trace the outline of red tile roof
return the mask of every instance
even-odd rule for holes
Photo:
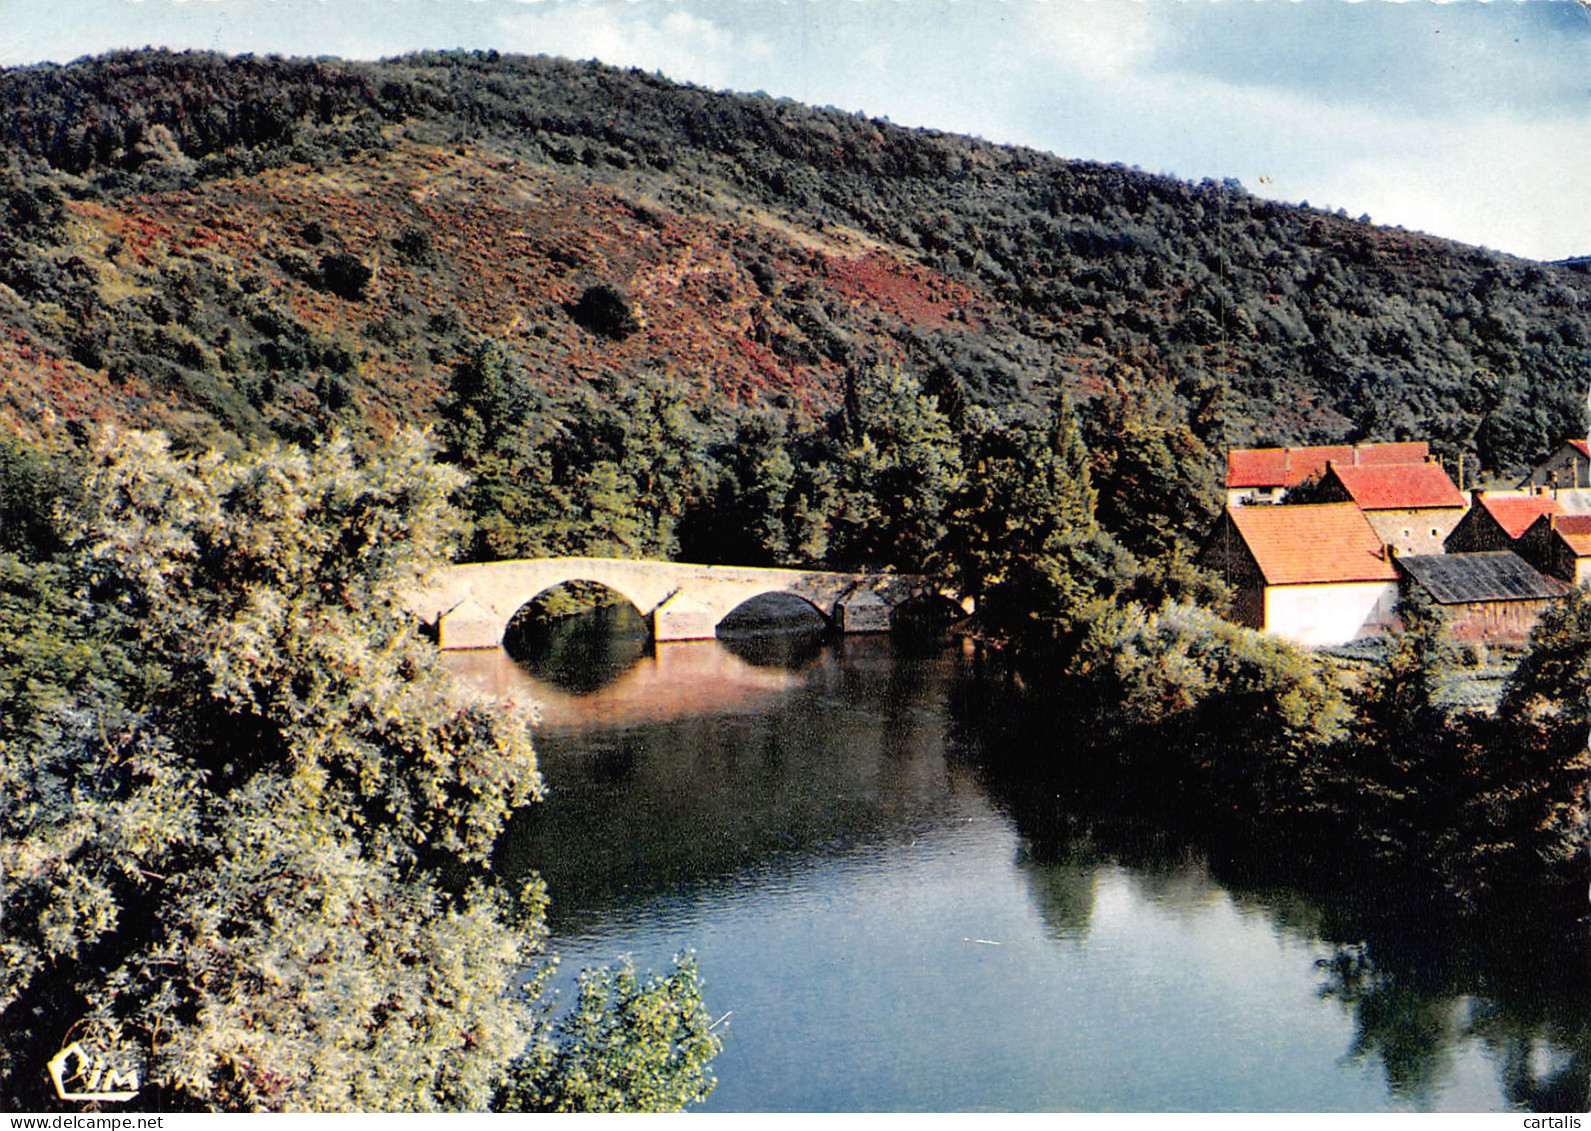
[[[1347,445],[1258,449],[1230,449],[1227,454],[1227,488],[1232,489],[1255,487],[1292,487],[1324,473],[1329,460],[1352,464],[1356,458],[1360,466],[1424,462],[1429,454],[1427,442],[1420,441],[1366,444],[1355,447]]]
[[[1354,503],[1364,510],[1444,508],[1463,508],[1467,501],[1438,463],[1426,463],[1377,466],[1353,466],[1333,463],[1331,473],[1347,492]]]
[[[1566,442],[1578,450],[1581,455],[1591,459],[1591,446],[1587,440],[1579,439],[1572,439]]]
[[[1562,514],[1553,497],[1546,495],[1496,495],[1482,492],[1477,501],[1507,534],[1510,539],[1517,540],[1537,518],[1544,514]]]
[[[1226,514],[1249,550],[1269,585],[1396,580],[1397,574],[1381,542],[1360,509],[1352,503],[1314,505],[1229,507]]]
[[[1562,541],[1580,557],[1591,556],[1591,515],[1561,515],[1552,520],[1553,527]]]

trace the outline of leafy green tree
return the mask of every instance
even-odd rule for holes
[[[460,695],[401,607],[401,593],[446,559],[461,530],[448,499],[458,475],[431,463],[424,438],[410,433],[361,459],[341,440],[310,453],[271,447],[238,459],[174,456],[157,436],[107,436],[96,452],[68,563],[11,571],[0,580],[6,639],[30,621],[58,636],[57,670],[0,683],[0,865],[7,883],[0,951],[0,1094],[23,1109],[53,1105],[42,1064],[71,1039],[141,1064],[140,1103],[163,1108],[274,1110],[482,1110],[507,1098],[510,1077],[540,1081],[521,1097],[555,1094],[559,1069],[542,1005],[545,894],[537,881],[509,894],[490,882],[489,857],[507,815],[541,792],[527,714],[509,705]],[[655,1062],[662,1079],[639,1074],[635,1100],[701,1094],[714,1036],[687,1057]],[[635,996],[695,1019],[694,978]],[[33,590],[51,596],[30,609],[18,603]],[[674,1070],[689,1078],[669,1094]]]
[[[963,593],[976,599],[981,620],[991,627],[1021,633],[1033,632],[1038,624],[1067,625],[1083,618],[1132,573],[1132,563],[1095,521],[1096,496],[1091,483],[1088,456],[1069,406],[1059,400],[1046,418],[972,407],[965,409],[962,436],[964,477],[947,501],[946,533],[940,547],[941,568]]]
[[[1094,620],[1069,663],[1070,674],[1083,688],[1093,730],[1116,756],[1161,783],[1181,783],[1192,796],[1245,823],[1288,821],[1303,807],[1323,774],[1319,751],[1343,738],[1351,715],[1341,680],[1329,667],[1284,642],[1229,623],[1206,609],[1174,604],[1152,612],[1132,603],[1111,609]]]
[[[439,410],[442,420],[440,435],[450,458],[468,468],[481,458],[497,451],[512,432],[522,424],[529,410],[529,401],[523,377],[511,354],[498,343],[483,340],[474,346],[468,358],[453,370],[449,394]]]
[[[1113,366],[1086,420],[1086,438],[1092,461],[1093,483],[1098,495],[1098,519],[1130,552],[1148,562],[1160,559],[1179,547],[1197,547],[1215,519],[1221,494],[1217,473],[1218,461],[1187,423],[1187,406],[1163,376],[1125,364]]]
[[[1444,613],[1422,590],[1414,589],[1399,603],[1400,630],[1391,636],[1386,661],[1371,672],[1354,697],[1355,720],[1346,742],[1331,751],[1333,766],[1319,799],[1336,820],[1357,825],[1361,840],[1375,860],[1403,868],[1434,869],[1446,851],[1464,782],[1453,728],[1440,698],[1442,687],[1457,667],[1457,652],[1449,638]]]
[[[0,433],[0,551],[36,558],[54,553],[60,548],[60,535],[55,522],[55,512],[59,504],[70,500],[78,488],[73,471],[62,457],[27,446],[10,434]]]
[[[892,566],[911,571],[922,570],[932,559],[944,532],[943,514],[948,499],[962,480],[961,452],[947,417],[914,377],[898,369],[873,368],[851,375],[846,407],[840,421],[842,433],[834,459],[838,466],[837,507],[830,521],[829,555],[836,564]]]
[[[628,962],[611,969],[587,971],[580,977],[575,1007],[558,1021],[541,1058],[526,1058],[517,1065],[506,1106],[554,1112],[674,1112],[708,1097],[713,1082],[706,1066],[721,1045],[701,1001],[698,976],[693,956],[679,955],[671,972],[641,980]]]

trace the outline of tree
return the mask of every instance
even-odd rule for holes
[[[1320,802],[1336,819],[1354,821],[1372,860],[1405,868],[1436,869],[1447,851],[1464,783],[1450,715],[1440,700],[1442,686],[1456,668],[1456,651],[1448,637],[1445,614],[1422,590],[1416,588],[1399,603],[1400,630],[1391,637],[1386,662],[1368,677],[1355,697],[1356,718],[1346,741],[1328,754],[1334,764]]]
[[[840,427],[837,509],[832,518],[829,551],[833,560],[850,565],[890,565],[907,570],[920,570],[931,561],[944,530],[943,511],[949,495],[962,482],[961,454],[949,422],[934,397],[925,394],[914,377],[898,369],[871,369],[852,375]]]
[[[961,439],[965,475],[947,501],[946,534],[940,545],[939,566],[964,594],[976,598],[980,619],[990,627],[1021,633],[1032,631],[1038,623],[1070,625],[1129,576],[1133,564],[1095,520],[1096,496],[1091,483],[1087,455],[1069,406],[1060,399],[1043,418],[971,407],[965,411]]]
[[[1583,586],[1543,614],[1532,634],[1530,650],[1510,677],[1493,726],[1478,727],[1468,750],[1472,785],[1465,809],[1458,815],[1467,852],[1464,866],[1478,886],[1494,895],[1523,900],[1545,890],[1586,923],[1584,884],[1591,847],[1591,757],[1587,733],[1591,726],[1591,594]]]
[[[64,641],[58,673],[0,687],[0,859],[8,885],[0,957],[0,1094],[24,1109],[50,1106],[43,1062],[72,1039],[141,1065],[139,1104],[163,1108],[290,1110],[472,1110],[558,1092],[560,1063],[543,1003],[545,893],[535,879],[509,893],[490,881],[490,852],[509,812],[539,796],[540,782],[524,710],[459,694],[400,606],[400,593],[445,559],[461,528],[447,500],[459,477],[431,463],[424,438],[408,433],[362,459],[342,440],[309,453],[271,446],[239,459],[173,456],[159,437],[128,433],[99,444],[67,563],[9,575],[10,592],[41,589],[57,596],[31,611]],[[661,1059],[614,1102],[706,1094],[705,1063],[718,1044],[691,1031],[689,1055]],[[700,1030],[693,968],[670,982],[621,988],[615,1007],[672,1009]],[[0,601],[7,631],[27,625],[30,610]],[[632,1028],[622,1019],[605,1032],[615,1040]]]

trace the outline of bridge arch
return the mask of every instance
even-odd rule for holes
[[[827,608],[807,596],[784,589],[770,589],[746,598],[719,618],[716,628],[720,636],[726,631],[732,633],[743,628],[749,631],[759,629],[759,624],[764,630],[770,626],[817,630],[826,629],[833,624],[833,606]]]
[[[575,614],[589,612],[609,612],[622,621],[632,616],[648,634],[646,613],[633,599],[617,589],[585,578],[573,578],[546,587],[530,595],[508,615],[501,644],[511,652],[532,640],[553,630],[559,621]]]
[[[843,632],[888,631],[891,608],[911,596],[934,587],[926,579],[896,574],[845,574],[822,571],[706,565],[651,561],[570,557],[468,564],[444,569],[431,583],[404,595],[403,602],[425,622],[436,626],[438,642],[444,648],[497,647],[512,615],[539,594],[564,582],[589,581],[620,594],[648,618],[655,640],[712,638],[721,619],[747,601],[769,593],[788,593],[809,603]]]
[[[613,595],[632,608],[644,618],[647,612],[641,601],[619,588],[596,579],[585,577],[572,577],[567,579],[554,582],[523,598],[510,616],[510,621],[522,615],[526,610],[563,590],[587,586]],[[568,614],[555,611],[554,616]]]

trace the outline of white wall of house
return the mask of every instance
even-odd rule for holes
[[[1390,620],[1396,609],[1398,588],[1395,581],[1372,581],[1306,585],[1268,586],[1265,592],[1265,632],[1303,645],[1326,646],[1345,643],[1378,630]]]
[[[1286,489],[1278,486],[1265,487],[1228,488],[1226,494],[1228,507],[1254,504],[1269,504],[1278,502],[1285,497]]]

